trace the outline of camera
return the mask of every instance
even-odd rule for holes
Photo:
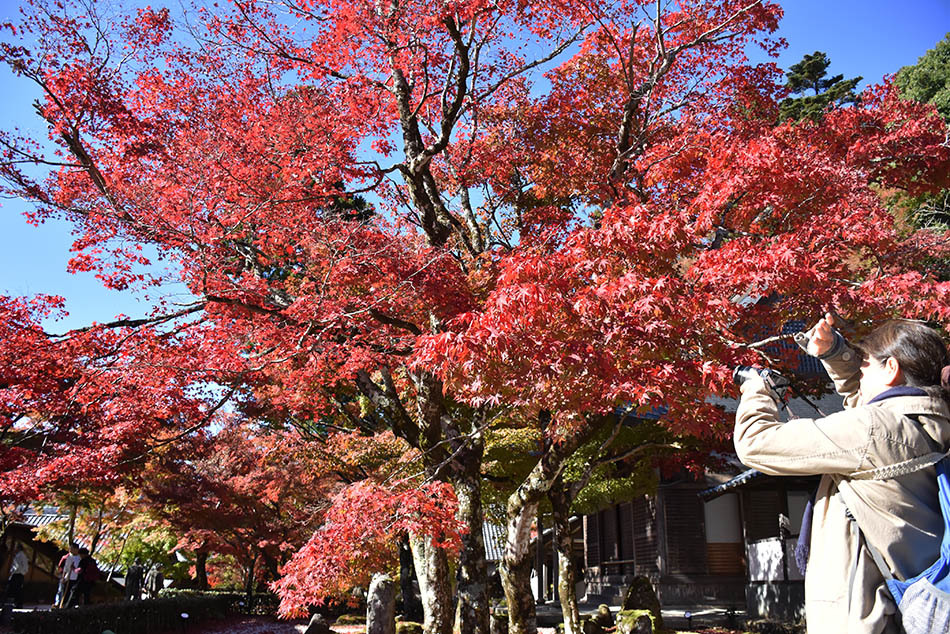
[[[734,369],[733,376],[733,380],[736,385],[741,385],[747,380],[754,377],[758,377],[762,379],[766,386],[780,398],[784,398],[786,392],[791,384],[788,379],[776,371],[766,368],[761,368],[753,366],[738,366]]]

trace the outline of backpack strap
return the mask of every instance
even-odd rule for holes
[[[881,553],[864,535],[856,518],[851,511],[849,505],[852,492],[842,485],[846,482],[839,480],[836,487],[845,504],[846,516],[850,521],[851,531],[856,540],[857,546],[850,573],[848,595],[848,611],[851,612],[851,604],[862,544],[866,546],[868,551],[885,582],[884,586],[894,602],[898,603],[891,586],[896,580]],[[892,616],[900,631],[903,632],[902,617],[899,607]]]
[[[915,472],[934,465],[950,455],[950,451],[944,453],[940,452],[934,452],[893,464],[872,469],[855,472],[847,477],[853,480],[885,480],[895,478]]]
[[[945,458],[950,457],[950,448],[944,452],[937,451],[886,466],[855,472],[847,477],[851,480],[885,480],[900,477],[933,466]],[[906,417],[920,425],[920,419],[918,414],[910,414]]]

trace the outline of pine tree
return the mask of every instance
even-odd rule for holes
[[[780,121],[809,119],[818,120],[830,105],[838,106],[857,102],[858,98],[854,90],[863,77],[847,79],[841,74],[826,78],[830,61],[824,52],[816,51],[792,66],[786,74],[787,80],[786,85],[790,92],[801,96],[787,98],[781,102],[779,112]],[[811,90],[814,94],[805,94]]]

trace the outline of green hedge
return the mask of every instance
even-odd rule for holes
[[[179,629],[183,622],[182,613],[187,614],[189,624],[224,618],[230,613],[230,599],[225,596],[216,597],[206,596],[202,597],[183,597],[151,599],[137,602],[117,602],[51,611],[14,613],[12,621],[13,631],[22,634],[100,634],[107,629],[119,634],[156,634]]]
[[[230,612],[240,614],[272,616],[276,614],[280,599],[274,593],[257,593],[253,595],[252,605],[248,607],[246,594],[240,591],[228,590],[207,590],[203,591],[188,589],[163,589],[158,598],[203,598],[207,597],[220,599],[228,602]]]

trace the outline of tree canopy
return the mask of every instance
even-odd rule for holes
[[[109,483],[151,456],[176,451],[197,455],[209,444],[241,441],[216,430],[223,414],[329,446],[339,437],[397,438],[409,455],[393,472],[364,474],[333,493],[338,509],[297,553],[279,585],[285,614],[298,614],[341,587],[320,577],[330,561],[381,566],[380,548],[396,530],[410,534],[429,634],[450,633],[457,601],[462,633],[488,631],[481,491],[486,437],[504,424],[538,442],[534,461],[506,501],[507,549],[502,565],[512,634],[533,631],[527,542],[537,505],[559,482],[574,452],[615,424],[618,405],[639,414],[663,410],[658,423],[674,436],[723,437],[730,422],[709,396],[731,394],[730,369],[736,362],[787,362],[768,347],[778,323],[814,317],[833,304],[866,329],[873,320],[898,315],[947,321],[949,286],[927,267],[948,250],[945,234],[898,227],[879,194],[890,187],[921,195],[947,186],[950,164],[944,124],[934,107],[901,99],[890,82],[867,88],[850,108],[821,108],[822,116],[778,123],[788,88],[774,63],[750,64],[748,45],[776,54],[779,5],[758,0],[598,1],[311,2],[239,0],[191,10],[178,22],[168,9],[145,8],[107,16],[96,3],[30,4],[4,32],[0,60],[43,92],[37,110],[50,139],[33,139],[10,128],[1,135],[3,193],[34,202],[31,221],[65,217],[77,228],[71,269],[94,271],[109,288],[162,297],[151,314],[50,334],[37,324],[63,305],[60,298],[4,298],[0,308],[3,428],[47,440],[4,450],[0,496],[32,496],[68,481]],[[854,88],[840,78],[824,79],[826,60],[815,56],[793,75],[838,103]],[[161,291],[171,282],[188,289],[183,304]],[[458,587],[451,593],[449,558],[457,559]],[[596,461],[570,468],[583,481]],[[220,482],[241,483],[241,471]]]
[[[950,122],[950,34],[940,41],[923,55],[915,65],[902,67],[898,72],[894,80],[904,97],[916,101],[933,104],[944,119]]]

